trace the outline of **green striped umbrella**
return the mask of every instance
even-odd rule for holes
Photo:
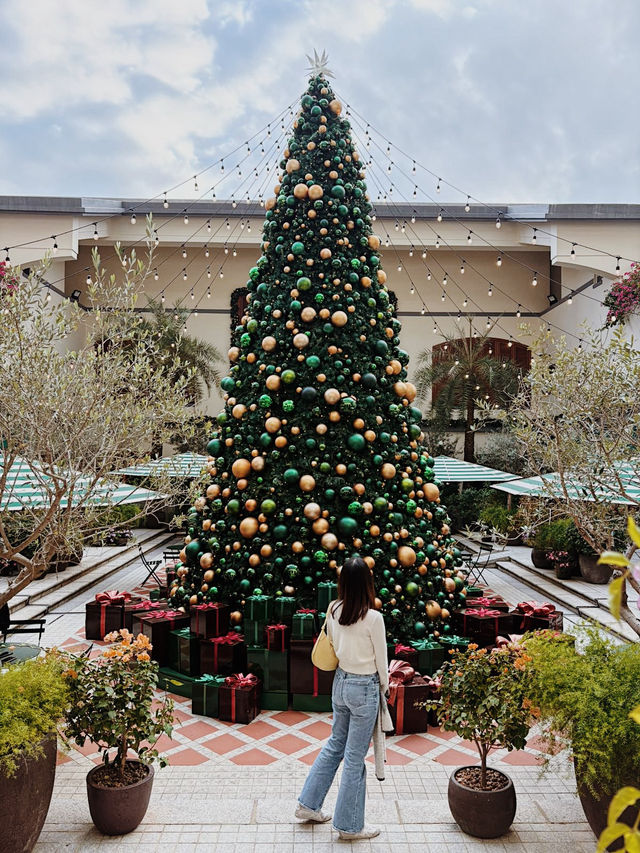
[[[196,478],[201,475],[207,462],[206,456],[189,452],[185,452],[176,455],[164,457],[137,465],[121,469],[115,472],[119,476],[146,477],[162,475],[179,478]]]
[[[52,480],[35,466],[31,466],[23,459],[17,458],[8,472],[4,491],[0,498],[0,511],[19,511],[26,508],[38,510],[47,508],[51,503],[54,491]],[[141,503],[162,498],[162,494],[148,489],[136,488],[130,485],[109,480],[105,480],[92,485],[90,478],[78,478],[74,484],[73,505],[81,503],[88,505],[102,507]],[[68,505],[68,498],[63,497],[60,506],[65,509]],[[0,471],[4,463],[2,454],[0,454]]]
[[[446,456],[439,456],[434,459],[434,469],[436,478],[442,482],[500,482],[514,479],[515,475],[485,466],[460,460]]]
[[[569,499],[581,501],[596,501],[607,503],[625,505],[634,505],[640,502],[640,481],[637,475],[629,471],[624,485],[629,499],[622,498],[620,494],[607,487],[600,487],[595,490],[595,494],[575,478],[565,478]],[[506,483],[495,484],[491,487],[512,495],[527,497],[540,497],[560,500],[564,500],[565,496],[559,473],[556,472],[539,476],[512,480]]]

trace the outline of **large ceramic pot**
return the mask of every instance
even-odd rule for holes
[[[55,776],[57,741],[56,734],[51,734],[41,742],[43,752],[38,756],[21,759],[15,775],[9,778],[0,772],[0,801],[5,818],[1,832],[0,847],[3,853],[29,853],[35,845],[43,827],[48,811],[52,794]]]
[[[452,816],[462,831],[469,835],[480,838],[495,838],[505,834],[509,829],[514,819],[516,811],[516,795],[512,780],[500,770],[505,779],[505,786],[497,790],[483,791],[468,787],[457,781],[456,776],[459,772],[469,768],[463,767],[456,769],[450,777],[448,789],[448,801]]]
[[[580,571],[584,580],[593,584],[607,584],[611,577],[613,570],[611,566],[603,565],[597,565],[598,557],[593,555],[579,554],[579,561]]]
[[[534,566],[538,568],[552,570],[554,566],[553,562],[548,558],[549,551],[542,549],[532,548],[531,553],[531,559]]]
[[[138,782],[120,787],[108,787],[98,784],[94,779],[103,766],[93,768],[87,775],[87,788],[89,807],[92,819],[97,829],[105,835],[122,835],[133,831],[141,822],[147,811],[153,783],[154,771],[152,766],[144,765],[138,761],[128,761],[127,764],[145,766],[147,774]]]
[[[582,783],[580,771],[574,761],[574,767],[576,775],[578,795],[587,821],[595,835],[599,837],[606,826],[609,806],[614,795],[609,793],[597,797]],[[633,825],[637,818],[639,806],[629,806],[618,819],[629,826]],[[638,778],[627,779],[622,787],[629,785],[638,788],[639,782]],[[606,850],[614,851],[622,848],[622,843],[613,842]]]

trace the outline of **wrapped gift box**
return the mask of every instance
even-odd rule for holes
[[[235,723],[250,723],[260,712],[260,683],[256,676],[251,674],[247,675],[241,673],[228,676],[218,689],[219,701],[219,719]]]
[[[289,693],[285,691],[264,691],[261,693],[260,704],[262,710],[288,710],[289,706]]]
[[[289,647],[290,633],[290,628],[285,624],[272,624],[266,626],[266,641],[267,649],[275,651],[285,652]]]
[[[292,621],[293,615],[297,608],[297,602],[295,597],[283,596],[275,598],[273,607],[274,615],[274,621],[280,623],[284,623],[290,626]]]
[[[224,636],[200,640],[200,673],[205,674],[216,674],[229,675],[246,669],[246,647],[243,636],[232,632]]]
[[[244,613],[245,620],[249,619],[256,621],[261,621],[265,623],[271,620],[273,612],[273,597],[266,595],[253,595],[246,598]]]
[[[449,651],[466,651],[471,641],[469,638],[453,634],[451,635],[441,635],[438,640],[445,650],[445,663],[449,658]]]
[[[210,602],[204,604],[196,605],[190,609],[191,621],[191,631],[197,636],[205,639],[226,635],[229,630],[229,625],[230,607],[225,604],[217,602]]]
[[[474,598],[467,602],[467,609],[472,608],[496,609],[504,612],[508,612],[510,608],[509,604],[500,596],[490,595],[492,596],[486,596]]]
[[[309,609],[301,609],[293,614],[291,640],[300,641],[314,640],[318,633],[318,615],[317,610]]]
[[[301,711],[324,712],[332,711],[332,706],[331,695],[321,695],[315,696],[307,694],[294,694],[292,696],[292,706],[293,710]]]
[[[292,692],[298,694],[306,694],[314,696],[331,694],[334,672],[328,672],[321,670],[314,666],[311,660],[311,653],[314,644],[312,640],[296,641],[292,640],[290,650],[290,687]]]
[[[410,664],[416,671],[419,671],[418,666],[418,651],[412,646],[401,643],[397,643],[389,660],[397,659],[398,660],[403,660]]]
[[[415,668],[422,676],[431,676],[442,666],[445,660],[445,649],[438,641],[426,639],[411,641],[410,644],[417,653],[417,664]]]
[[[170,632],[169,643],[169,664],[172,669],[196,678],[200,673],[200,643],[199,638],[192,634],[189,627],[187,627]]]
[[[477,608],[467,608],[461,611],[454,611],[452,618],[453,627],[464,635],[471,638],[480,645],[488,646],[495,645],[498,637],[509,633],[512,625],[512,618],[509,613],[500,610],[479,607]]]
[[[124,627],[124,607],[126,603],[132,600],[131,594],[127,592],[120,592],[116,590],[112,590],[96,594],[95,599],[86,603],[85,628],[85,635],[87,639],[103,641],[105,635],[113,631],[117,631]]]
[[[192,710],[194,714],[217,718],[219,713],[219,686],[224,683],[226,676],[206,674],[193,681],[191,699],[192,697]]]
[[[432,680],[416,674],[409,681],[397,681],[391,677],[390,684],[389,708],[396,735],[422,732],[426,732],[428,728],[430,717],[429,709],[426,704],[433,701],[433,693]]]
[[[124,623],[123,627],[127,628],[129,631],[133,632],[133,622],[135,616],[154,610],[164,609],[164,604],[158,602],[154,602],[149,599],[134,599],[125,603],[123,619]]]
[[[247,646],[247,671],[256,675],[262,683],[263,690],[268,692],[279,691],[288,692],[289,674],[289,662],[288,651],[279,651]]]
[[[243,631],[247,645],[264,647],[266,643],[266,629],[268,622],[265,620],[256,620],[249,618],[245,618],[243,625]]]
[[[168,596],[168,588],[165,584],[165,586],[160,586],[149,591],[149,599],[155,602],[162,601],[165,603]]]
[[[161,609],[144,612],[133,616],[133,634],[141,633],[148,637],[152,644],[151,657],[159,663],[161,667],[168,667],[170,657],[170,635],[172,631],[189,626],[190,619],[188,615],[179,610],[165,610]]]
[[[481,587],[473,586],[468,586],[466,589],[466,595],[467,599],[482,597],[485,592]]]
[[[525,601],[519,603],[511,614],[511,632],[519,634],[531,631],[548,629],[561,632],[563,628],[563,613],[557,610],[553,604],[547,602]]]
[[[329,603],[337,598],[337,582],[329,581],[318,582],[317,591],[317,599],[318,611],[326,613]]]
[[[169,692],[189,698],[191,698],[193,684],[196,682],[194,678],[173,670],[167,667],[161,667],[158,672],[158,681],[157,685],[159,689],[163,689]]]

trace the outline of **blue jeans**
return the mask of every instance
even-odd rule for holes
[[[361,832],[364,825],[366,782],[365,758],[370,744],[379,708],[379,678],[377,674],[365,675],[350,674],[338,668],[335,674],[332,693],[333,717],[332,734],[313,764],[299,798],[299,803],[315,811],[321,808],[342,759],[344,764],[341,782],[333,818],[333,825],[336,830],[351,833]]]

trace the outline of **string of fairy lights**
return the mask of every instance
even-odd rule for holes
[[[363,159],[371,196],[374,188],[383,207],[374,204],[372,217],[384,231],[384,245],[393,252],[398,271],[408,276],[411,294],[417,294],[421,313],[434,321],[434,334],[447,338],[435,316],[460,320],[470,304],[482,315],[486,312],[462,285],[457,276],[446,270],[436,251],[443,246],[456,260],[462,277],[467,269],[486,284],[489,298],[496,292],[515,305],[515,312],[488,313],[486,328],[499,328],[513,342],[512,334],[498,321],[503,316],[540,316],[541,312],[516,299],[469,260],[455,244],[443,237],[438,225],[444,221],[466,231],[468,246],[475,241],[494,252],[498,269],[506,262],[517,265],[530,274],[533,288],[540,282],[558,285],[550,276],[488,238],[485,229],[474,230],[472,203],[495,216],[495,229],[501,229],[503,222],[516,223],[530,231],[531,246],[536,246],[539,236],[566,243],[570,258],[583,250],[616,260],[616,275],[620,274],[620,262],[637,262],[618,253],[602,250],[545,229],[543,221],[534,225],[513,215],[513,209],[503,210],[479,200],[419,162],[376,129],[349,103],[343,99],[355,142],[368,159]],[[10,263],[10,250],[51,242],[54,257],[58,250],[58,238],[93,229],[94,242],[100,241],[99,224],[126,215],[135,226],[139,214],[159,202],[164,210],[172,209],[172,213],[153,226],[153,242],[159,247],[162,233],[180,218],[188,226],[190,213],[199,217],[199,226],[153,265],[152,278],[158,282],[164,269],[180,252],[185,264],[148,299],[165,301],[167,292],[176,280],[188,281],[193,266],[204,257],[206,263],[176,305],[180,306],[188,298],[192,304],[188,316],[198,316],[198,308],[211,294],[212,284],[224,278],[224,269],[251,228],[251,220],[264,206],[266,186],[278,171],[272,161],[286,145],[294,112],[295,100],[246,140],[198,172],[150,198],[130,204],[125,210],[70,228],[48,237],[34,239],[5,247],[5,263]],[[455,311],[430,312],[428,301],[402,259],[404,248],[391,238],[386,224],[395,218],[395,232],[401,231],[411,241],[408,255],[421,261],[426,280],[441,291],[440,301],[453,304]],[[416,173],[420,171],[434,181],[437,196],[445,186],[462,196],[470,220],[465,222],[456,205],[440,204],[433,194],[421,186]],[[216,192],[224,181],[234,188],[225,200],[234,209],[242,203],[241,214],[205,213],[197,209],[204,200],[216,199]],[[47,299],[57,284],[86,273],[86,284],[91,284],[92,265],[82,267],[51,282],[42,282],[48,289]],[[112,252],[127,266],[127,253],[149,241],[146,234],[126,244],[125,253]],[[435,249],[427,249],[414,226],[417,218],[431,233]],[[192,183],[195,199],[176,202],[170,195]],[[564,300],[570,303],[578,295],[602,305],[602,301],[591,294],[564,286],[570,292]],[[438,211],[433,221],[416,210],[424,198]],[[220,174],[201,194],[199,181],[217,166]],[[576,334],[548,321],[547,328],[580,340]],[[399,176],[413,193],[410,199],[394,175]],[[220,221],[214,229],[210,220],[219,217]],[[201,246],[203,228],[206,232],[206,242]],[[452,291],[460,293],[461,303],[456,300]],[[194,240],[198,240],[196,251],[190,251]],[[199,293],[202,280],[207,286]]]

